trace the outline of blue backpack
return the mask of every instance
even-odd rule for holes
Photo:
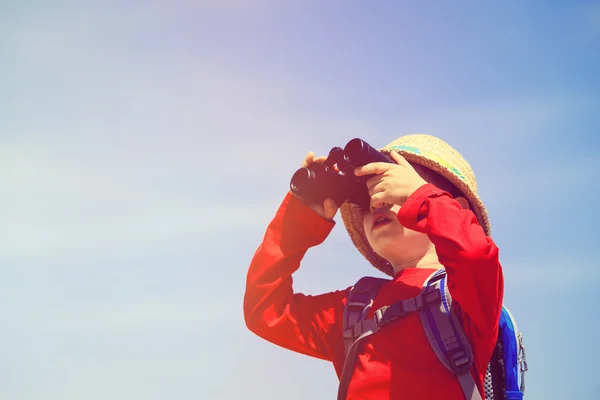
[[[470,371],[473,360],[472,351],[457,317],[447,285],[446,272],[442,269],[434,273],[426,281],[419,296],[382,307],[374,312],[374,317],[370,319],[365,318],[371,307],[373,300],[383,284],[390,280],[371,277],[363,277],[351,289],[344,309],[343,332],[346,351],[346,359],[342,372],[338,392],[338,400],[345,400],[349,383],[360,344],[362,339],[376,332],[388,323],[404,316],[410,312],[419,312],[424,328],[434,352],[445,367],[457,376],[466,400],[478,400],[482,399]],[[500,317],[497,343],[486,372],[484,386],[485,400],[523,400],[525,387],[524,374],[527,369],[522,334],[518,331],[514,318],[504,305]]]

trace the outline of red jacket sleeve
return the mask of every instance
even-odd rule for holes
[[[409,229],[427,234],[435,247],[440,263],[446,267],[449,289],[453,298],[459,305],[465,323],[473,326],[478,334],[495,342],[503,298],[503,278],[497,246],[478,223],[475,214],[470,210],[466,210],[448,193],[439,189],[431,184],[426,184],[410,196],[401,208],[398,218],[402,225]]]
[[[288,193],[267,230],[262,243],[258,248],[251,262],[247,276],[244,304],[244,314],[247,327],[257,335],[275,344],[300,353],[331,361],[336,351],[334,343],[338,343],[342,335],[340,322],[347,291],[338,291],[316,296],[311,296],[293,292],[291,275],[299,268],[301,260],[308,249],[323,242],[334,226],[334,222],[323,219],[299,200]]]

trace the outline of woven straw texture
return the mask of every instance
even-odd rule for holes
[[[398,138],[379,151],[388,154],[391,150],[395,150],[409,162],[421,165],[443,176],[459,190],[469,202],[472,210],[476,216],[478,221],[488,236],[491,234],[487,211],[477,193],[477,186],[474,174],[471,167],[458,151],[442,140],[434,136],[423,134],[412,134]],[[375,253],[370,246],[365,235],[363,225],[363,218],[365,211],[354,205],[345,202],[340,208],[342,219],[353,243],[365,258],[375,267],[388,275],[393,276],[393,269],[389,262]]]

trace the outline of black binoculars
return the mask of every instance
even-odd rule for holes
[[[345,201],[366,209],[369,209],[370,199],[366,185],[366,181],[371,176],[362,176],[358,177],[354,175],[354,169],[374,162],[380,162],[395,163],[392,159],[377,150],[361,139],[356,138],[349,141],[344,148],[336,147],[331,149],[326,160],[322,164],[315,162],[306,167],[298,169],[291,178],[290,187],[292,193],[309,205],[322,205],[326,198],[331,198],[340,207]]]

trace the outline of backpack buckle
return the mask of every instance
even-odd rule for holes
[[[449,356],[456,371],[460,374],[468,372],[470,369],[470,364],[469,359],[465,351],[459,348],[454,351],[449,352]]]
[[[370,304],[360,301],[353,301],[355,302],[350,302],[345,305],[349,308],[354,308],[362,310]]]
[[[380,326],[386,324],[383,321],[385,310],[389,307],[385,306],[379,309],[374,312],[374,319],[377,325]]]
[[[404,316],[406,313],[402,304],[402,302],[397,302],[389,306],[383,307],[375,311],[374,316],[376,322],[378,326],[381,326],[396,320]]]

